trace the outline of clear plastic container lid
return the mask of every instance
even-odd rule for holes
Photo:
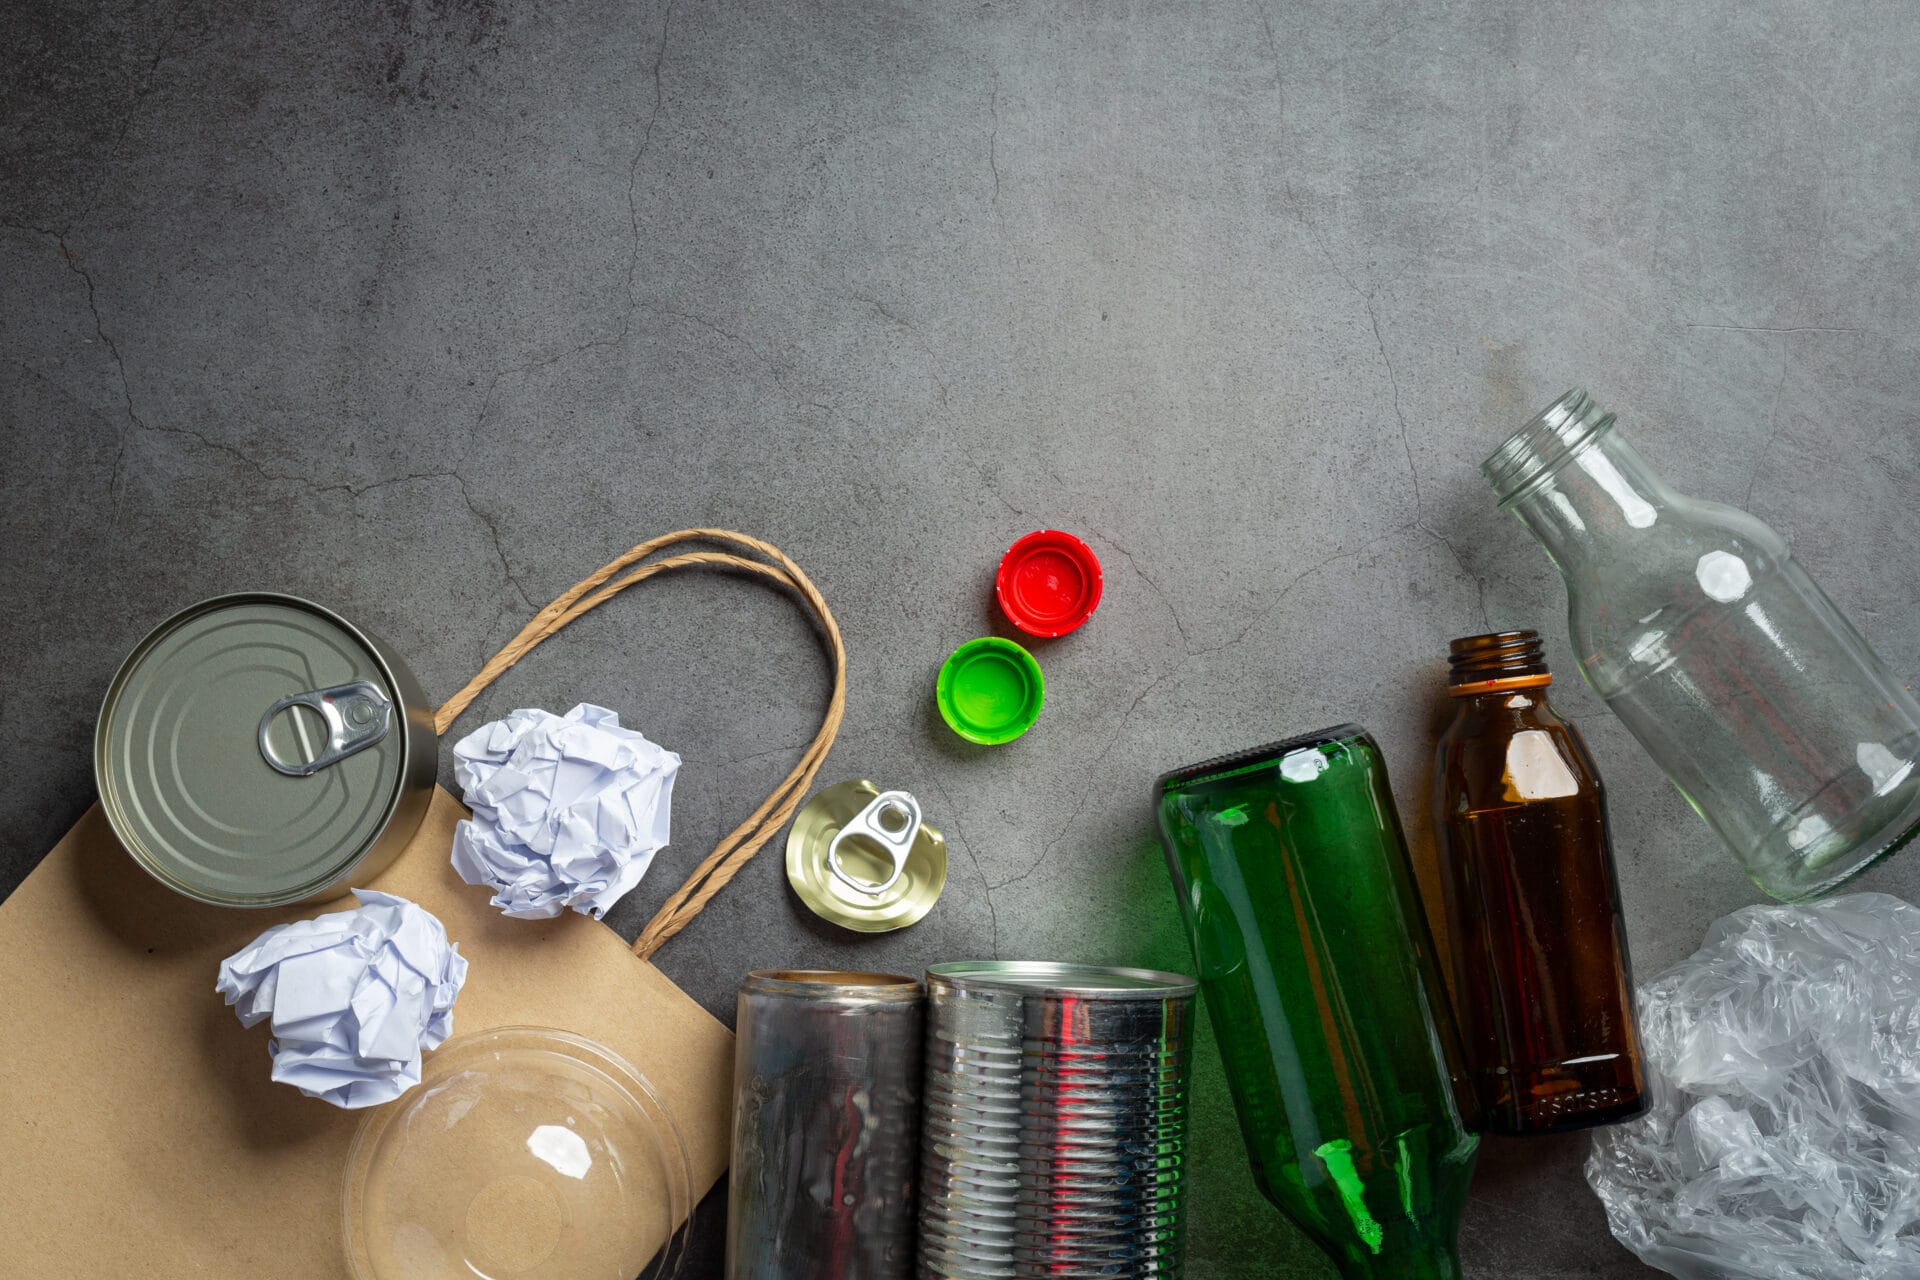
[[[693,1197],[688,1157],[672,1119],[645,1078],[611,1050],[569,1032],[513,1026],[453,1040],[425,1060],[422,1084],[391,1104],[370,1111],[348,1157],[344,1204],[345,1249],[357,1280],[666,1280],[679,1272]]]

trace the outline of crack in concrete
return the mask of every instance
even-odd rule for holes
[[[192,429],[148,422],[137,410],[127,363],[118,343],[105,327],[93,274],[67,242],[72,227],[94,210],[110,176],[104,173],[82,210],[62,229],[0,219],[0,226],[49,238],[55,243],[66,267],[82,281],[94,330],[115,366],[129,429],[121,430],[109,476],[109,495],[118,498],[127,455],[136,433],[183,438],[230,459],[268,481],[294,484],[315,494],[344,493],[355,499],[371,490],[435,478],[453,482],[470,514],[485,528],[503,577],[530,610],[538,607],[512,567],[497,521],[476,502],[465,477],[457,471],[443,470],[410,473],[358,485],[350,482],[318,484],[305,475],[275,471],[245,450]],[[505,378],[541,369],[594,349],[617,345],[628,337],[636,304],[632,291],[640,252],[640,232],[636,192],[638,167],[650,149],[658,119],[664,111],[663,72],[676,0],[668,0],[663,10],[659,41],[652,67],[653,105],[629,167],[626,194],[631,235],[624,291],[625,307],[618,333],[581,342],[561,352],[494,372],[475,420],[476,433],[493,408],[499,386]],[[158,70],[171,50],[184,21],[184,7],[175,9],[175,20],[155,52],[106,152],[106,164],[118,154],[142,103],[156,87]],[[745,344],[762,358],[779,381],[779,368],[749,343]]]
[[[64,234],[54,234],[60,253],[69,270],[80,277],[85,287],[88,308],[98,337],[108,351],[117,371],[129,424],[134,431],[149,429],[135,408],[125,361],[115,340],[106,332],[98,305],[94,278],[69,247]],[[130,432],[122,431],[109,473],[108,498],[117,508],[121,471],[129,443]]]
[[[989,139],[988,158],[992,181],[991,205],[995,211],[999,211],[1002,177],[997,161],[997,144],[1000,128],[998,102],[1001,86],[1001,79],[998,68],[989,66],[993,81],[989,104],[992,126]]]
[[[459,489],[464,505],[486,531],[505,581],[512,586],[529,609],[538,609],[522,581],[513,570],[495,519],[475,502],[465,478],[459,472],[441,469],[389,477],[359,485],[348,482],[317,484],[306,476],[272,471],[242,450],[206,436],[196,430],[155,425],[142,427],[148,432],[189,438],[207,448],[224,454],[251,468],[264,479],[296,485],[317,496],[332,493],[344,493],[354,500],[374,490],[422,481],[449,480]]]
[[[1392,407],[1398,424],[1400,437],[1408,465],[1416,505],[1416,524],[1424,519],[1423,494],[1410,441],[1410,431],[1402,408],[1397,375],[1382,336],[1376,309],[1370,296],[1363,295],[1363,300],[1380,357],[1390,382]]]
[[[1413,527],[1444,545],[1460,569],[1475,585],[1483,623],[1491,629],[1486,601],[1487,583],[1469,564],[1450,538],[1426,522],[1423,489],[1411,443],[1410,427],[1405,416],[1396,369],[1386,346],[1380,325],[1374,292],[1362,289],[1342,267],[1303,210],[1291,185],[1286,183],[1283,192],[1298,224],[1338,276],[1362,302],[1382,365],[1389,379],[1391,403],[1408,469],[1415,505]]]
[[[1353,279],[1337,260],[1311,220],[1307,218],[1290,181],[1283,183],[1282,194],[1293,214],[1296,222],[1341,281],[1352,291],[1364,301],[1370,301],[1370,297]]]
[[[169,52],[184,21],[184,5],[177,5],[174,12],[174,20],[157,47],[123,116],[113,141],[107,149],[102,161],[100,176],[80,211],[70,218],[62,232],[63,236],[91,214],[97,207],[111,176],[111,167],[123,147],[133,121],[144,103],[156,86],[158,68]]]
[[[628,167],[627,198],[632,238],[625,287],[628,306],[622,329],[622,337],[626,334],[633,310],[633,282],[637,271],[640,243],[639,221],[635,193],[639,166],[649,151],[657,122],[664,109],[663,67],[668,48],[674,0],[667,0],[663,12],[659,42],[652,68],[653,108],[645,125],[640,142]]]
[[[1478,607],[1483,625],[1488,632],[1493,631],[1487,604],[1487,585],[1480,575],[1471,569],[1451,539],[1423,523],[1415,526],[1418,531],[1437,541],[1446,548],[1450,556],[1477,589]]]
[[[1410,523],[1382,533],[1352,549],[1331,554],[1298,574],[1253,618],[1231,639],[1220,644],[1192,651],[1188,656],[1196,658],[1222,652],[1244,642],[1252,632],[1267,621],[1292,592],[1305,580],[1344,560],[1359,556],[1378,544],[1419,527]]]
[[[458,472],[444,469],[402,474],[358,485],[348,482],[320,484],[301,474],[274,471],[242,449],[210,437],[195,429],[146,423],[134,416],[134,423],[142,433],[187,439],[210,451],[219,453],[250,469],[264,480],[295,485],[317,496],[332,493],[346,493],[351,500],[375,490],[407,483],[440,479],[450,481],[457,487],[470,514],[485,528],[505,581],[514,588],[529,609],[538,609],[521,579],[513,570],[496,520],[475,502],[465,477]]]
[[[445,473],[457,486],[469,511],[486,529],[504,577],[515,589],[529,609],[537,611],[539,607],[533,600],[522,582],[513,571],[496,522],[490,515],[475,504],[465,479],[459,473],[450,471]]]
[[[641,247],[640,222],[636,195],[638,171],[651,146],[657,122],[664,111],[663,67],[668,48],[672,15],[676,0],[669,0],[663,10],[659,41],[651,69],[653,104],[627,168],[625,192],[630,240],[622,292],[623,308],[617,331],[607,336],[585,340],[562,351],[497,370],[489,380],[470,434],[478,435],[494,407],[499,386],[506,378],[525,375],[566,361],[592,350],[619,346],[629,338],[637,305],[634,288]]]
[[[1790,359],[1786,349],[1790,344],[1782,342],[1781,373],[1775,387],[1770,408],[1770,425],[1768,433],[1757,453],[1743,494],[1742,509],[1750,509],[1752,496],[1773,444],[1782,432],[1784,424],[1780,416],[1780,409],[1785,383],[1789,375]]]
[[[1126,560],[1133,573],[1143,581],[1165,607],[1181,638],[1181,649],[1191,657],[1191,639],[1185,627],[1182,617],[1160,585],[1142,569],[1133,553],[1100,529],[1088,524],[1087,531],[1109,546]]]
[[[1410,428],[1404,413],[1397,373],[1382,334],[1375,299],[1377,291],[1363,290],[1341,266],[1304,212],[1289,182],[1283,186],[1284,196],[1298,224],[1338,276],[1360,299],[1365,309],[1381,362],[1389,379],[1391,402],[1406,460],[1415,504],[1414,519],[1410,527],[1436,540],[1446,547],[1451,557],[1476,588],[1482,622],[1491,629],[1486,601],[1487,583],[1469,564],[1450,538],[1426,522],[1423,490],[1410,438]],[[1466,201],[1464,196],[1454,207]]]
[[[993,894],[994,887],[988,879],[977,855],[956,827],[940,828],[947,838],[958,842],[980,878],[983,889],[983,897],[989,912],[992,938],[992,959],[1000,958],[1000,929]],[[929,770],[926,777],[939,794],[944,807],[943,812],[958,817],[953,801],[935,771]]]
[[[351,500],[375,490],[407,483],[440,479],[450,481],[459,489],[464,505],[486,531],[504,580],[512,586],[529,609],[538,609],[521,579],[513,570],[495,519],[476,503],[464,476],[455,471],[437,470],[404,474],[358,485],[347,482],[319,484],[300,474],[273,471],[239,448],[211,438],[194,429],[142,424],[140,429],[148,433],[187,438],[210,450],[223,454],[244,465],[266,480],[296,485],[315,495],[345,492]]]
[[[1397,374],[1381,333],[1377,311],[1371,295],[1361,295],[1380,357],[1390,382],[1391,401],[1408,467],[1415,503],[1415,516],[1413,527],[1444,545],[1451,557],[1476,588],[1483,625],[1492,630],[1486,603],[1487,587],[1485,581],[1468,563],[1458,548],[1448,536],[1426,522],[1422,487],[1410,440],[1410,428],[1403,411]]]
[[[1684,327],[1689,330],[1700,330],[1779,334],[1816,333],[1862,335],[1866,330],[1852,327],[1802,326],[1765,326],[1707,323],[1688,323]]]
[[[477,436],[494,406],[497,389],[505,378],[522,375],[559,364],[593,349],[617,346],[625,340],[632,311],[630,307],[620,332],[607,337],[589,339],[559,352],[498,370],[491,376],[469,436]]]
[[[680,753],[684,763],[715,771],[742,764],[775,757],[795,757],[806,751],[813,741],[809,739],[801,743],[752,752],[717,760]],[[837,747],[860,739],[858,734],[841,734],[836,737],[833,745]]]
[[[869,431],[869,422],[837,405],[806,397],[805,393],[793,386],[789,379],[792,367],[777,360],[747,338],[724,327],[702,315],[672,307],[649,304],[637,304],[637,308],[651,314],[680,320],[698,326],[750,352],[765,368],[775,384],[789,395],[795,411],[812,408]]]
[[[943,366],[932,346],[928,343],[913,324],[891,310],[877,299],[855,292],[855,300],[866,304],[887,320],[906,332],[926,357],[930,376],[937,386],[939,403],[944,407],[948,405],[949,389],[945,379]]]
[[[158,425],[147,426],[141,423],[141,429],[153,434],[184,438],[199,444],[202,448],[223,454],[250,469],[265,480],[295,484],[310,488],[314,487],[309,479],[298,474],[274,472],[241,448],[212,438],[195,429]]]
[[[1274,91],[1280,98],[1280,110],[1283,117],[1286,109],[1286,98],[1280,60],[1272,27],[1271,14],[1266,5],[1255,2],[1261,18],[1266,47],[1273,73]]]
[[[684,321],[705,329],[728,341],[749,351],[764,365],[776,381],[784,384],[779,367],[775,361],[750,340],[701,315],[671,307],[649,305],[645,309],[654,314]]]
[[[990,890],[999,890],[1024,881],[1046,863],[1053,852],[1067,837],[1084,813],[1097,785],[1097,779],[1092,779],[1082,790],[1076,808],[1056,835],[1043,848],[1039,856],[1020,874],[991,886]],[[1102,764],[1121,738],[1141,703],[1156,689],[1174,674],[1172,669],[1161,673],[1136,696],[1114,731],[1086,771],[1091,775]]]
[[[1011,513],[1024,519],[1030,518],[1029,513],[1025,510],[1018,507],[1008,500],[1000,489],[996,480],[982,469],[981,475],[982,481],[988,491]]]

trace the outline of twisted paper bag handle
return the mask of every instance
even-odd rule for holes
[[[751,816],[716,845],[658,911],[632,946],[634,954],[644,959],[684,928],[790,818],[820,769],[842,722],[846,689],[846,656],[839,628],[823,597],[808,577],[789,557],[768,542],[723,529],[695,528],[668,534],[640,543],[571,588],[539,612],[464,687],[436,710],[436,730],[443,735],[476,696],[541,642],[618,593],[663,571],[692,566],[717,566],[749,572],[793,589],[813,615],[826,637],[833,664],[833,688],[822,725],[792,771]],[[728,544],[765,557],[753,560],[727,551],[690,551],[646,563],[613,581],[615,575],[666,547],[692,540]]]

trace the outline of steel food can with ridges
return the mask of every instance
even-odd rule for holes
[[[1064,964],[995,961],[937,965],[928,970],[929,998],[921,1179],[919,1275],[930,1280],[1000,1280],[1004,1277],[1173,1277],[1182,1273],[1187,1118],[1194,980],[1174,973]]]

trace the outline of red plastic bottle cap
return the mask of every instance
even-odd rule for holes
[[[1041,529],[1018,539],[1003,556],[996,577],[996,596],[1005,615],[1020,630],[1036,637],[1055,638],[1077,629],[1095,612],[1103,591],[1103,573],[1093,549],[1077,537],[1059,530]]]

